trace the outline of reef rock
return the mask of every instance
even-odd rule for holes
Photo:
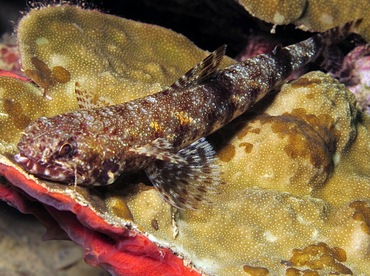
[[[249,118],[243,117],[219,132],[224,134],[232,128],[239,130],[226,140],[227,142],[219,151],[220,160],[231,165],[233,169],[225,173],[225,177],[236,183],[247,182],[251,186],[258,186],[263,188],[289,192],[296,195],[306,195],[323,185],[329,177],[344,151],[352,142],[356,134],[356,122],[357,111],[353,94],[349,93],[343,86],[333,79],[323,74],[314,72],[307,74],[288,85],[284,86],[274,100],[263,113]]]
[[[353,1],[347,0],[332,0],[298,1],[286,0],[280,1],[276,0],[272,1],[260,1],[240,0],[240,4],[249,12],[254,16],[258,18],[276,25],[294,24],[300,28],[306,30],[322,32],[331,28],[342,25],[347,22],[362,18],[364,19],[364,21],[360,28],[359,33],[362,36],[368,41],[370,40],[370,21],[368,16],[368,12],[370,9],[370,2],[366,0]]]

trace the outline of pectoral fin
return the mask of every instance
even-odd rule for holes
[[[135,152],[152,160],[145,169],[147,175],[156,189],[158,190],[163,198],[172,205],[178,208],[183,209],[187,208],[192,209],[198,209],[200,204],[205,202],[209,202],[208,195],[217,192],[217,186],[221,183],[219,166],[215,164],[214,151],[212,147],[204,138],[200,139],[189,146],[176,153],[171,144],[165,140],[160,138],[155,140],[149,145],[136,149]]]

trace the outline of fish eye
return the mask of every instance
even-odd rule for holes
[[[73,148],[71,144],[67,143],[66,143],[62,145],[59,150],[58,155],[60,157],[66,157],[72,154],[73,150]]]

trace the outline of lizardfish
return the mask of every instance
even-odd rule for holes
[[[336,40],[344,39],[361,21],[356,21],[314,36],[296,44],[285,47],[276,47],[270,54],[263,54],[219,70],[219,65],[225,53],[225,46],[220,47],[168,88],[155,94],[121,104],[83,109],[49,118],[41,117],[28,126],[18,145],[19,152],[14,159],[29,172],[42,178],[54,181],[78,185],[107,185],[113,183],[121,173],[144,170],[154,186],[166,201],[176,207],[196,209],[207,198],[206,194],[217,190],[217,186],[221,183],[220,170],[215,160],[213,147],[203,138],[224,126],[249,109],[269,92],[284,82],[289,75],[309,62],[315,61]],[[83,108],[87,100],[82,92],[78,91],[78,101]]]

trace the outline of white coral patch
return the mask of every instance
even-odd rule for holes
[[[278,12],[277,11],[274,15],[273,20],[274,23],[279,25],[284,23],[285,18],[284,15],[283,15]]]
[[[320,17],[320,21],[324,23],[326,25],[333,25],[333,16],[329,14],[325,13],[323,13]]]
[[[278,238],[274,235],[273,235],[271,231],[268,230],[264,232],[264,237],[265,237],[267,241],[271,242],[275,242],[277,239]]]
[[[38,46],[43,45],[45,45],[49,43],[49,40],[45,37],[40,37],[36,39],[36,43]]]
[[[57,66],[61,66],[65,67],[67,66],[69,62],[69,58],[67,56],[59,54],[52,54],[50,57],[50,67]]]

